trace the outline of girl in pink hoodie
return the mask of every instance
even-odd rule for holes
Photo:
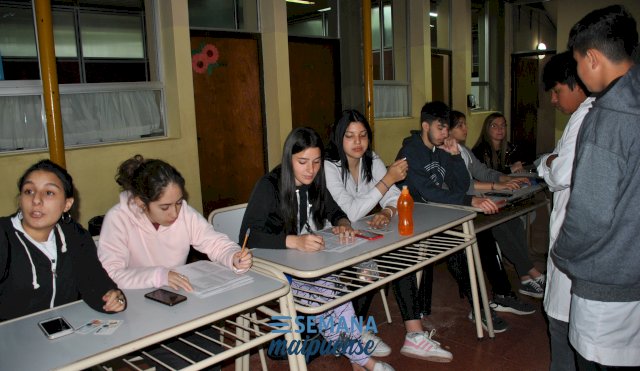
[[[252,266],[252,255],[247,249],[242,256],[239,246],[229,239],[227,235],[216,232],[203,216],[186,203],[185,179],[174,167],[163,161],[154,159],[145,159],[138,154],[120,165],[116,179],[123,191],[120,195],[120,202],[109,210],[102,225],[98,250],[98,256],[109,276],[123,289],[133,289],[159,287],[167,285],[175,289],[193,290],[187,278],[171,269],[185,264],[190,246],[207,255],[211,261],[216,261],[239,273],[245,272]]]

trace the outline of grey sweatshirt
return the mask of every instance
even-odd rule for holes
[[[637,209],[640,202],[640,68],[635,66],[616,82],[612,83],[596,100],[586,117],[578,136],[573,171],[571,195],[568,203],[565,220],[551,255],[557,267],[567,274],[572,281],[572,292],[585,299],[607,302],[623,302],[640,301],[640,214]]]

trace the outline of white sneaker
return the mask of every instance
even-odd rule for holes
[[[374,345],[373,351],[369,356],[378,357],[384,357],[390,355],[391,349],[382,339],[377,336],[371,331],[366,331],[362,333],[361,339],[363,346],[367,347],[366,346],[369,341],[372,341]]]
[[[376,361],[376,363],[373,369],[373,371],[395,371],[395,369],[387,363],[379,361]]]
[[[407,333],[404,344],[400,352],[407,357],[416,358],[429,361],[446,363],[451,361],[453,357],[451,353],[441,348],[440,343],[432,339],[432,338],[435,333],[435,329],[430,332]]]

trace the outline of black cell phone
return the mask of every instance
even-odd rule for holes
[[[499,197],[503,197],[507,198],[512,196],[512,194],[510,193],[492,192],[487,192],[483,194],[486,196]]]
[[[187,300],[186,296],[179,294],[163,289],[158,289],[148,293],[144,295],[145,297],[158,302],[165,304],[165,305],[172,306]]]
[[[45,320],[39,322],[38,325],[45,334],[49,339],[54,339],[70,334],[74,332],[74,330],[70,324],[62,317],[57,317]]]
[[[383,235],[366,230],[361,230],[360,232],[356,234],[356,237],[365,238],[363,239],[371,240],[375,240],[383,237]]]

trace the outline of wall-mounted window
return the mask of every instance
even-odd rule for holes
[[[409,93],[408,52],[407,48],[408,42],[407,2],[403,0],[372,0],[371,18],[372,30],[373,72],[374,86],[374,114],[376,118],[395,117],[405,117],[409,115],[410,98]]]
[[[104,5],[101,1],[81,0],[59,0],[52,3],[52,10],[57,73],[60,86],[60,102],[65,144],[71,146],[134,140],[148,137],[165,135],[163,89],[156,70],[150,67],[155,58],[150,59],[148,50],[155,50],[156,40],[146,31],[153,28],[153,10],[146,8],[142,0],[111,1]],[[46,149],[46,126],[42,95],[33,8],[31,1],[4,1],[0,6],[0,55],[4,81],[0,81],[0,116],[4,120],[0,129],[0,151],[33,150]]]
[[[188,0],[189,16],[189,25],[190,29],[209,29],[230,30],[252,32],[259,32],[259,27],[258,18],[259,12],[257,0]]]
[[[497,0],[471,0],[472,32],[472,93],[476,98],[476,109],[493,110],[502,111],[504,106],[504,94],[505,88],[503,83],[508,65],[504,58],[505,48],[505,13],[504,2]]]
[[[450,49],[450,0],[430,0],[429,22],[431,41],[431,47],[439,49]]]
[[[489,38],[488,15],[484,0],[474,0],[471,2],[472,8],[472,23],[471,27],[472,33],[472,88],[471,92],[476,98],[476,109],[489,109],[489,97],[490,87],[488,65],[488,48]]]
[[[286,4],[287,12],[288,36],[318,37],[339,38],[338,25],[338,0],[329,0],[297,1],[287,0]]]

